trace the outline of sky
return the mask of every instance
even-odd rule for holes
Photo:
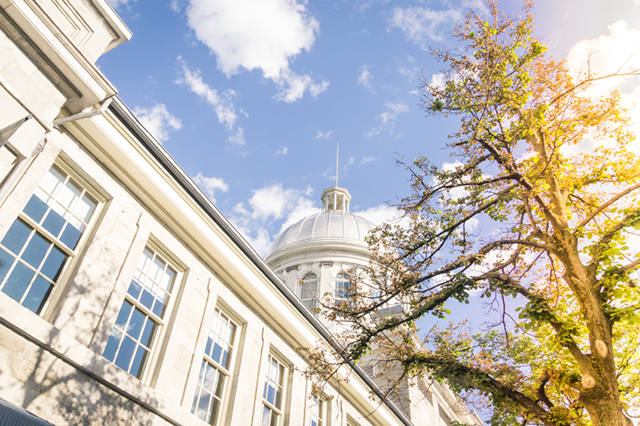
[[[445,166],[452,161],[444,147],[448,135],[456,130],[457,119],[426,118],[420,107],[421,79],[430,80],[444,67],[429,56],[429,49],[452,45],[451,32],[471,7],[482,14],[487,8],[481,0],[333,0],[313,1],[291,0],[108,0],[134,34],[131,40],[104,55],[98,62],[101,71],[116,85],[120,97],[262,256],[273,241],[288,226],[321,208],[320,193],[335,183],[336,145],[339,141],[339,184],[352,194],[351,210],[377,223],[398,215],[390,204],[409,194],[408,172],[396,163],[401,157],[410,162],[421,153],[435,164]],[[535,32],[555,59],[569,59],[569,69],[579,70],[593,46],[602,46],[592,63],[605,70],[640,58],[640,0],[540,0],[534,5]],[[620,88],[628,106],[640,97],[639,84],[630,82],[605,89]],[[509,1],[499,5],[507,13],[521,13],[521,2]]]

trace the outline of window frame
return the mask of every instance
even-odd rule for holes
[[[317,295],[320,283],[319,278],[317,274],[311,271],[308,271],[299,282],[299,298],[303,303],[313,314],[317,316],[317,312],[313,308],[318,308],[318,300]],[[309,280],[307,283],[307,278],[312,276],[315,277],[315,286],[315,290],[310,290],[307,286],[314,281]],[[305,295],[305,291],[310,293],[310,297],[306,298],[302,297]]]
[[[343,272],[339,272],[336,276],[335,280],[334,291],[334,304],[338,305],[349,302],[351,296],[349,291],[351,287],[351,280],[348,273]],[[342,284],[340,289],[338,288],[338,284]],[[344,278],[340,277],[344,276]]]
[[[158,355],[160,346],[165,334],[175,301],[179,296],[181,284],[185,271],[184,267],[172,256],[158,245],[151,236],[144,245],[126,291],[115,319],[111,325],[108,337],[101,354],[103,358],[129,375],[145,383],[151,379],[155,366],[155,361]],[[129,291],[140,269],[139,268],[146,251],[150,251],[153,255],[151,266],[157,258],[166,263],[164,271],[170,268],[175,273],[168,295],[168,299],[160,316],[153,312],[153,308],[148,308],[139,300],[142,296],[145,287],[142,283],[138,296],[134,297]],[[156,327],[150,339],[152,343],[148,346],[140,344],[139,339],[146,330],[140,329],[138,339],[134,340],[135,346],[129,360],[129,365],[126,370],[115,363],[123,342],[129,336],[125,328],[129,323],[131,317],[136,308],[145,315],[143,328],[146,326],[147,321],[154,322]],[[148,356],[141,362],[138,374],[133,376],[130,372],[135,355],[141,345],[148,349]],[[112,359],[107,358],[105,354],[117,325],[120,329],[121,336],[113,353]],[[122,327],[117,324],[123,308],[126,303],[133,305]],[[141,272],[145,275],[145,282],[147,277],[145,272]],[[157,299],[154,294],[154,304]]]
[[[330,419],[329,421],[330,414],[330,399],[323,394],[316,396],[312,396],[310,399],[312,403],[309,407],[309,426],[330,426]],[[315,417],[316,423],[314,424],[314,419]]]
[[[229,389],[232,385],[235,367],[237,360],[237,355],[240,349],[240,340],[242,333],[242,322],[237,320],[235,316],[231,314],[224,307],[217,305],[214,310],[215,325],[212,321],[207,338],[207,340],[200,369],[197,380],[191,409],[191,413],[195,416],[209,424],[214,426],[223,424],[227,406],[225,405],[229,400]],[[219,322],[222,315],[226,318],[227,324],[233,324],[234,328],[230,342],[225,340],[225,343],[229,345],[230,349],[227,356],[227,366],[225,367],[212,358],[215,346],[215,337],[221,337],[218,332],[220,324]],[[208,365],[219,372],[217,373],[225,377],[219,397],[216,395],[213,386],[211,391],[207,390],[203,385],[206,378],[203,373],[204,369]],[[211,395],[207,408],[206,419],[203,419],[196,413],[203,390]],[[213,399],[217,399],[219,403],[215,418],[212,417]],[[217,376],[214,388],[219,382],[220,376]],[[206,350],[211,345],[210,351]]]
[[[289,364],[273,352],[275,351],[269,351],[267,361],[266,373],[264,376],[264,388],[262,398],[260,422],[263,426],[265,414],[269,412],[269,418],[268,425],[278,426],[282,426],[287,402],[287,386],[289,378]],[[280,388],[280,407],[277,407],[277,392],[274,391],[274,404],[268,400],[268,385],[269,381],[274,382],[270,376],[271,370],[271,359],[277,363],[277,372],[282,373],[275,379],[281,383],[275,385]],[[276,417],[275,424],[273,420],[274,414]]]
[[[14,259],[10,269],[14,270],[18,263],[27,263],[22,257],[28,246],[38,234],[42,239],[50,244],[37,268],[29,264],[28,268],[35,272],[18,303],[47,320],[54,314],[71,280],[71,276],[82,257],[88,242],[98,227],[104,213],[104,208],[108,201],[104,191],[94,182],[89,181],[81,176],[83,173],[79,167],[72,167],[59,159],[51,164],[41,176],[31,193],[0,242],[4,240],[14,225],[18,222],[22,222],[29,229],[29,235],[18,253],[9,250]],[[62,189],[56,189],[54,197],[46,203],[46,209],[39,220],[32,217],[25,211],[30,203],[37,193],[43,193],[51,197],[45,190],[43,186],[52,169],[63,176],[62,188],[69,182],[80,190],[80,194],[74,202],[72,210],[62,205],[59,201]],[[43,277],[52,285],[43,297],[38,309],[34,310],[24,305],[29,292],[30,292],[39,276]],[[65,221],[61,228],[57,237],[44,225],[57,202],[71,216],[67,219],[61,216]],[[65,257],[53,279],[41,272],[48,260],[48,256],[54,249],[58,249]],[[73,248],[62,241],[64,230],[71,226],[72,220],[80,222],[84,227]],[[78,204],[85,196],[95,204],[86,222],[76,216]],[[3,289],[10,277],[4,276],[0,280]],[[13,171],[12,169],[4,179],[8,179]]]

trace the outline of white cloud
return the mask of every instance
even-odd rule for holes
[[[219,122],[223,124],[227,130],[232,130],[238,117],[235,111],[233,100],[235,93],[233,90],[227,90],[220,96],[216,90],[212,88],[202,80],[200,69],[190,70],[186,62],[179,55],[177,62],[181,69],[181,73],[175,83],[182,85],[186,85],[190,91],[205,99],[208,104],[214,107]]]
[[[326,90],[329,84],[326,80],[316,84],[311,77],[307,75],[300,76],[287,69],[283,71],[281,76],[274,80],[278,87],[278,91],[274,97],[275,99],[289,103],[295,102],[303,97],[305,91],[308,90],[314,98]]]
[[[373,128],[364,134],[365,137],[369,138],[377,135],[380,134],[381,130],[380,128]]]
[[[375,161],[379,158],[371,156],[366,156],[368,157],[363,157],[360,162],[360,165],[364,165],[371,162]]]
[[[284,146],[282,146],[274,153],[279,156],[282,155],[287,155],[288,151],[288,147]]]
[[[180,4],[179,0],[171,0],[170,7],[173,12],[179,13],[181,10]]]
[[[316,134],[316,138],[320,138],[329,139],[331,136],[333,132],[333,130],[329,130],[328,132],[324,133],[319,130],[317,136]]]
[[[215,195],[216,191],[227,192],[229,188],[222,178],[212,177],[207,177],[199,173],[193,178],[194,181],[213,202],[216,202]]]
[[[313,192],[311,187],[301,190],[290,188],[283,188],[280,183],[266,185],[260,189],[252,191],[253,195],[248,201],[248,207],[243,203],[236,204],[230,218],[253,246],[259,254],[265,255],[274,238],[290,225],[307,216],[321,211],[309,197]],[[281,221],[280,227],[275,225]]]
[[[177,62],[180,68],[179,75],[175,83],[187,86],[190,92],[194,93],[205,100],[207,103],[213,107],[219,122],[224,125],[225,129],[233,133],[227,138],[227,142],[233,145],[241,146],[245,145],[244,132],[241,127],[236,127],[236,122],[238,118],[233,101],[236,95],[234,91],[230,89],[226,90],[220,94],[203,81],[200,69],[191,70],[186,63],[179,55]],[[240,111],[247,117],[243,110]]]
[[[428,41],[441,41],[443,32],[440,28],[441,24],[452,24],[458,22],[464,17],[460,10],[451,9],[442,11],[437,11],[422,7],[415,7],[403,8],[396,6],[391,13],[389,21],[389,26],[401,29],[404,33],[407,39],[415,43],[426,50]]]
[[[571,74],[577,78],[584,77],[588,71],[602,76],[619,72],[627,72],[633,69],[640,69],[640,31],[632,29],[623,21],[618,21],[608,27],[609,33],[594,39],[588,39],[578,42],[570,51],[567,57],[567,66]],[[616,90],[621,94],[621,106],[629,110],[628,115],[632,118],[631,129],[640,137],[640,108],[636,105],[640,104],[640,86],[637,82],[637,78],[621,78],[617,77],[603,80],[588,89],[586,94],[595,99],[605,96]],[[636,149],[640,151],[640,142],[636,142]]]
[[[114,9],[118,9],[120,6],[125,5],[125,7],[128,3],[132,3],[136,1],[137,0],[108,0],[108,2]]]
[[[409,223],[407,219],[402,217],[402,212],[396,208],[386,204],[382,204],[365,210],[355,212],[355,214],[363,217],[372,222],[376,225],[380,225],[384,223],[398,224],[407,227]]]
[[[370,71],[371,66],[363,65],[360,70],[361,70],[360,74],[357,81],[357,84],[362,86],[366,88],[372,93],[374,93],[371,81],[373,78],[373,76]]]
[[[406,113],[410,111],[410,109],[406,104],[402,103],[397,103],[387,102],[385,105],[386,110],[376,118],[382,122],[380,126],[373,128],[366,133],[365,132],[365,137],[370,137],[375,136],[379,134],[383,131],[388,130],[391,135],[394,135],[394,131],[396,123],[395,122],[396,117],[400,114]]]
[[[301,98],[307,89],[314,97],[326,89],[329,83],[325,81],[317,83],[308,75],[297,75],[289,69],[290,62],[304,50],[310,51],[320,27],[318,21],[307,11],[305,2],[294,0],[190,0],[186,11],[188,23],[195,33],[196,38],[206,45],[216,57],[218,68],[229,77],[243,70],[261,69],[264,77],[276,83],[278,90],[275,99],[292,102]]]
[[[243,128],[239,127],[236,130],[235,134],[230,135],[226,140],[228,144],[239,146],[243,146],[245,145],[244,132]]]
[[[410,108],[406,104],[402,103],[393,103],[389,102],[384,105],[388,109],[384,113],[380,114],[379,119],[381,119],[383,123],[387,123],[388,121],[393,120],[400,114],[409,112]]]
[[[162,143],[169,139],[169,132],[173,130],[179,130],[182,126],[181,120],[169,113],[165,105],[161,103],[151,108],[135,107],[133,110],[134,115],[136,116],[147,130]]]

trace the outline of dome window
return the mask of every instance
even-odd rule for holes
[[[316,296],[318,288],[318,280],[316,275],[312,273],[304,275],[300,289],[300,298],[306,307],[310,310],[315,314],[313,308],[317,307],[317,301]]]
[[[335,295],[335,303],[340,304],[346,302],[350,297],[350,293],[351,283],[349,278],[347,274],[341,273],[336,276]]]

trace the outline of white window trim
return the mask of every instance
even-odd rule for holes
[[[233,314],[225,307],[223,303],[219,303],[215,306],[214,310],[226,316],[235,326],[235,332],[231,344],[232,350],[229,365],[226,369],[210,358],[206,351],[206,342],[205,349],[202,354],[202,360],[210,364],[215,368],[220,370],[227,377],[220,397],[220,406],[216,425],[222,425],[227,423],[228,407],[230,400],[230,393],[233,386],[234,374],[236,366],[239,362],[243,330],[243,322],[239,320],[237,316]],[[196,365],[197,376],[194,394],[194,399],[199,393],[200,384],[198,380],[202,363]],[[206,335],[207,339],[212,327],[208,327]],[[211,416],[210,412],[206,415]],[[190,411],[194,416],[196,414]]]
[[[149,384],[158,376],[157,363],[159,358],[163,343],[167,337],[166,335],[169,322],[168,319],[174,312],[176,302],[183,284],[183,280],[186,274],[186,269],[182,263],[176,260],[176,257],[172,255],[158,243],[157,239],[150,235],[139,252],[131,275],[129,279],[126,283],[123,299],[120,303],[107,332],[105,344],[100,353],[103,356],[120,310],[126,300],[147,315],[158,324],[153,341],[149,349],[149,356],[145,364],[142,375],[138,378],[134,376],[117,366],[116,367],[134,379],[139,380],[143,383]],[[156,253],[162,259],[175,270],[175,274],[173,285],[169,294],[169,302],[165,307],[163,318],[160,318],[139,302],[134,299],[128,292],[128,289],[138,268],[138,264],[146,249]],[[112,361],[107,361],[115,366],[115,362],[120,345],[120,343]]]
[[[81,177],[84,173],[80,167],[67,164],[63,159],[60,158],[49,164],[37,183],[33,187],[31,193],[11,224],[17,220],[21,220],[51,241],[60,250],[66,254],[68,258],[40,311],[39,316],[46,320],[52,320],[67,292],[78,264],[82,259],[90,241],[103,218],[106,206],[109,200],[107,193],[95,182]],[[86,227],[73,250],[68,247],[41,225],[37,224],[31,217],[24,213],[24,209],[38,189],[51,168],[56,169],[78,185],[96,201],[96,206]],[[21,158],[19,152],[14,149],[17,154],[17,158]],[[16,171],[12,170],[10,174]]]

